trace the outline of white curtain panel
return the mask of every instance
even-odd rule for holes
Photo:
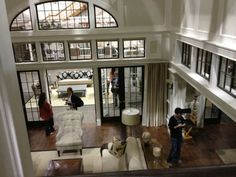
[[[146,81],[145,85],[146,89],[145,92],[145,97],[143,115],[143,125],[145,125],[148,127],[155,127],[160,126],[166,124],[166,107],[167,87],[167,82],[166,84],[167,74],[168,64],[164,63],[160,63],[162,64],[147,64],[147,69],[145,75],[145,81]]]

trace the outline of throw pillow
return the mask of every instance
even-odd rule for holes
[[[83,78],[88,78],[87,71],[83,71]]]
[[[101,157],[103,156],[102,152],[104,149],[108,149],[108,143],[106,143],[102,145],[100,149],[100,153]]]
[[[65,71],[61,73],[63,74],[62,75],[64,79],[67,79],[67,72]]]
[[[63,80],[63,78],[62,74],[58,74],[60,75],[57,75],[57,77],[59,80]]]
[[[119,158],[124,154],[126,146],[126,142],[124,141],[119,140],[118,138],[114,137],[112,146],[110,150],[109,151],[111,154],[118,158]]]
[[[83,78],[83,72],[81,71],[79,71],[79,78]]]
[[[68,74],[68,78],[73,79],[74,77],[74,71],[69,71]]]
[[[76,72],[74,73],[74,77],[72,78],[77,79],[79,78],[79,74],[80,73]]]

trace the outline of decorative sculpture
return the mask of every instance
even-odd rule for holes
[[[149,132],[145,131],[144,133],[143,131],[142,138],[142,139],[145,145],[148,145],[151,139],[151,134]]]
[[[194,99],[191,103],[190,106],[191,110],[190,119],[193,125],[187,130],[185,130],[184,134],[183,138],[184,136],[184,139],[190,139],[193,137],[189,135],[191,134],[190,133],[192,130],[194,125],[195,126],[196,126],[198,117],[198,109],[199,105],[197,101],[198,96],[196,95],[194,95]]]

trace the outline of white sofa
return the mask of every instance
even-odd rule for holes
[[[82,137],[83,133],[82,128],[82,124],[83,118],[84,116],[82,112],[74,110],[68,110],[57,115],[58,132],[56,136],[56,147],[58,152],[58,156],[62,155],[63,151],[68,150],[75,150],[80,151],[81,156],[82,154]]]
[[[81,78],[77,79],[66,79],[60,80],[57,82],[58,86],[73,85],[84,85],[91,86],[93,82],[92,83],[92,79],[86,78]]]
[[[142,170],[147,169],[147,167],[144,155],[141,144],[139,139],[134,137],[128,137],[126,141],[127,143],[124,155],[123,155],[119,158],[116,157],[112,155],[109,151],[112,145],[112,143],[108,143],[108,149],[104,149],[102,152],[103,155],[102,155],[101,159],[98,159],[94,160],[93,171],[94,172],[109,172],[133,170]]]

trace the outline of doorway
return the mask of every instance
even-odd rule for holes
[[[221,119],[220,112],[221,114],[221,110],[216,106],[209,100],[206,98],[205,106],[204,117],[204,123],[220,123]]]
[[[53,106],[53,110],[55,114],[57,114],[61,112],[63,112],[69,109],[68,105],[66,104],[67,96],[67,88],[70,87],[73,89],[75,95],[79,96],[83,101],[84,102],[84,106],[78,108],[78,112],[79,111],[83,112],[84,116],[84,118],[83,122],[86,123],[96,123],[95,106],[94,90],[93,79],[93,70],[90,68],[76,68],[72,69],[61,69],[47,70],[47,76],[48,88],[51,105]]]
[[[101,111],[101,117],[102,123],[107,122],[121,122],[121,118],[122,110],[126,108],[137,108],[142,116],[143,89],[144,67],[142,66],[133,66],[131,67],[119,67],[99,68],[99,81],[100,89]]]

